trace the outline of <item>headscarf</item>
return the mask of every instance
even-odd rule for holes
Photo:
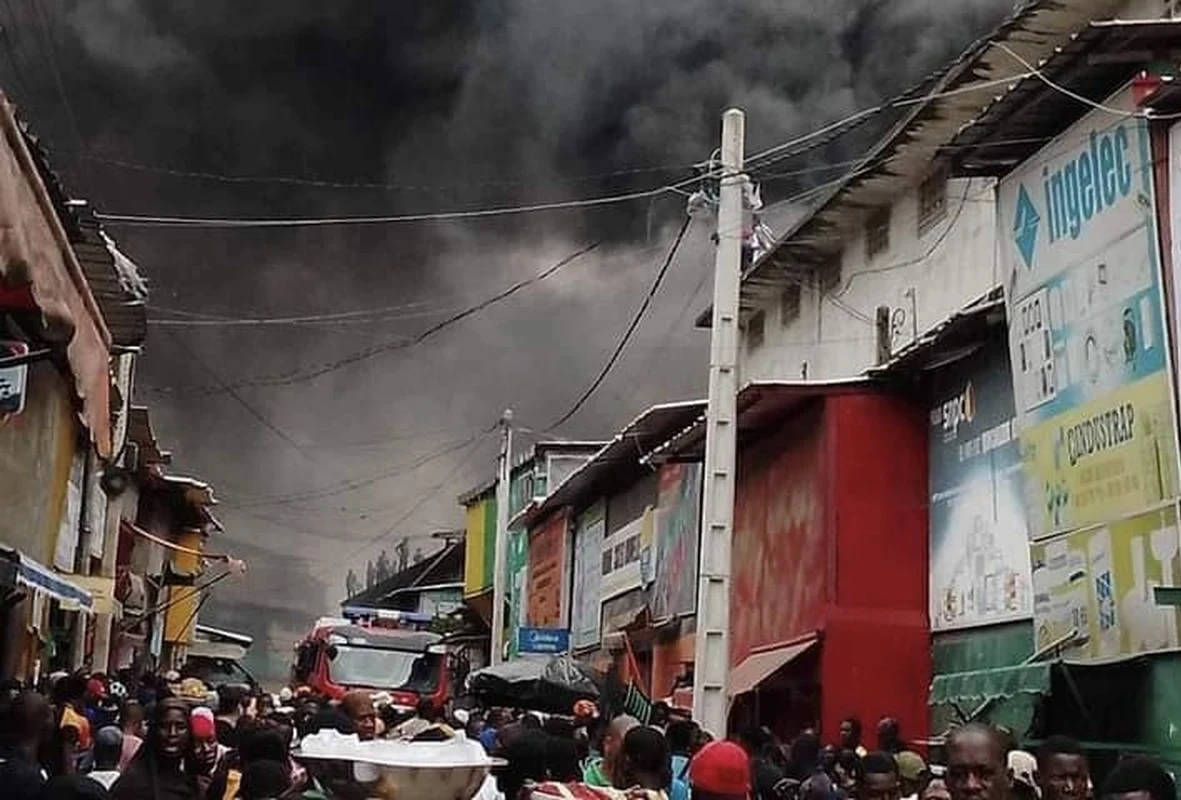
[[[111,795],[114,800],[196,800],[199,795],[192,749],[192,733],[188,706],[183,701],[168,698],[158,701],[152,710],[145,740],[118,781],[112,787]],[[189,735],[185,751],[181,755],[181,763],[168,768],[162,753],[162,726],[164,718],[172,711],[179,711],[183,718]]]

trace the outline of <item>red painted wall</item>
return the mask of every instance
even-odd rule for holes
[[[835,537],[831,539],[834,574],[834,603],[827,613],[822,654],[823,710],[822,729],[831,736],[845,716],[859,715],[870,735],[881,716],[897,716],[906,738],[927,737],[929,722],[927,695],[931,669],[927,610],[928,574],[927,517],[927,441],[924,415],[904,400],[881,394],[860,393],[831,396],[827,402],[828,443],[834,469],[829,474]]]
[[[874,392],[844,390],[804,403],[779,429],[740,453],[736,498],[732,585],[731,663],[736,666],[754,649],[792,640],[820,629],[821,734],[826,740],[834,738],[842,717],[859,715],[871,740],[876,721],[887,714],[899,718],[906,738],[922,738],[928,734],[927,695],[931,673],[927,611],[927,441],[924,415],[902,400]]]
[[[811,411],[795,417],[781,430],[740,453],[736,493],[732,564],[731,665],[738,665],[753,649],[791,640],[822,627],[826,588],[826,548],[824,508],[824,456],[820,408],[817,404]]]

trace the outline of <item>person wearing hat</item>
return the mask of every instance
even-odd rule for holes
[[[898,769],[901,794],[904,799],[911,800],[916,799],[928,777],[927,767],[921,756],[912,751],[901,751],[894,756]]]
[[[1012,783],[1012,795],[1017,800],[1038,800],[1041,794],[1036,781],[1037,769],[1037,759],[1030,753],[1019,750],[1013,750],[1008,753],[1007,760],[1007,767]]]
[[[693,800],[751,800],[750,766],[748,754],[736,743],[725,741],[714,741],[702,747],[689,763],[689,781]]]
[[[119,766],[123,750],[123,733],[117,726],[105,726],[98,730],[94,738],[94,770],[88,774],[90,778],[109,790],[120,776]]]

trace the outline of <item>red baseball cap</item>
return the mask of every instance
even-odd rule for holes
[[[736,743],[725,741],[716,741],[705,745],[693,758],[689,767],[689,777],[692,788],[715,795],[739,798],[748,798],[751,790],[749,758],[744,750]]]
[[[86,688],[88,694],[98,698],[106,698],[107,692],[105,685],[100,679],[92,678],[87,681]]]

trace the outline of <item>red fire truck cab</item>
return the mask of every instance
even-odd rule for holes
[[[384,691],[390,693],[395,707],[404,711],[413,710],[421,699],[430,698],[439,709],[450,699],[453,688],[448,656],[438,634],[395,625],[326,618],[318,621],[311,631],[297,646],[293,675],[295,680],[332,699],[339,699],[352,690]]]

